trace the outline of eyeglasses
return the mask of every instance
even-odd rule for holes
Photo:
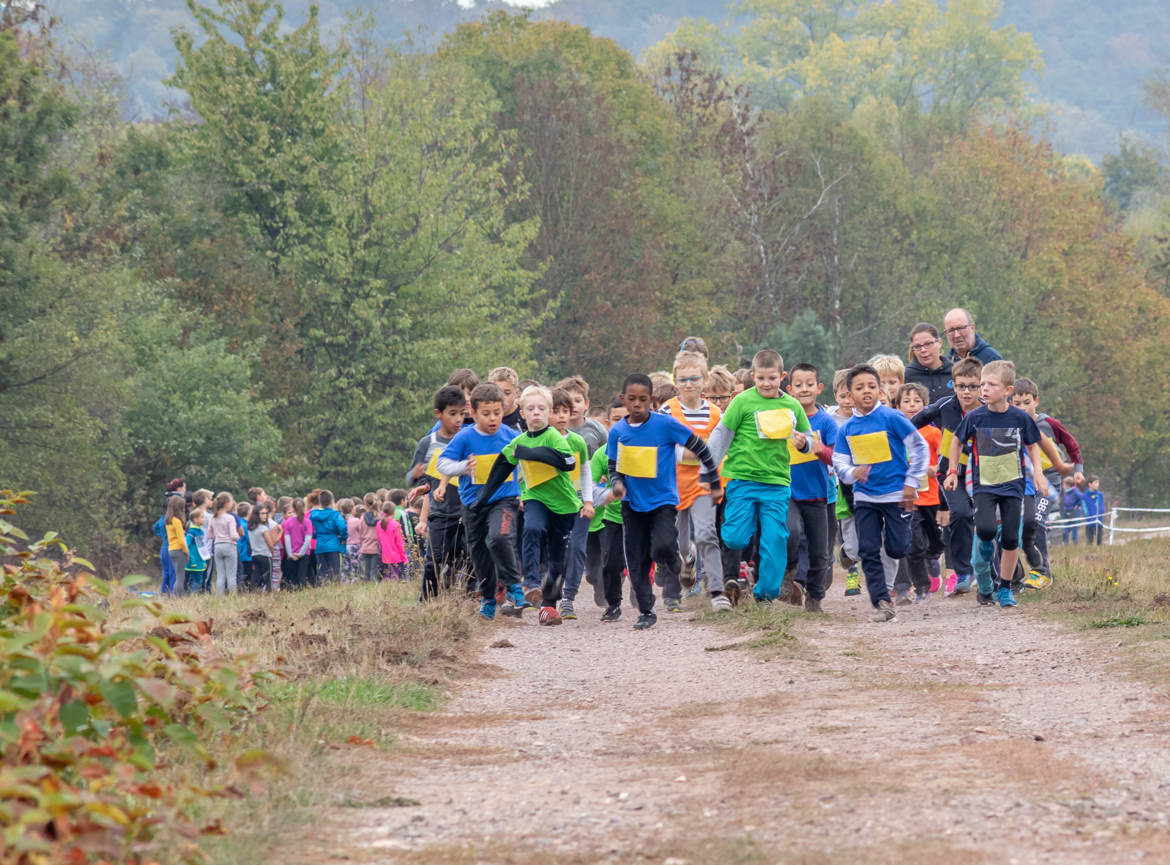
[[[708,394],[707,399],[711,401],[716,401],[723,402],[730,401],[733,395],[729,394],[720,395]]]
[[[954,388],[956,391],[973,392],[980,389],[981,385],[975,384],[955,384]]]
[[[687,376],[685,377],[679,377],[675,379],[676,384],[692,384],[702,382],[702,376]]]
[[[931,348],[939,343],[939,339],[932,339],[926,342],[911,343],[911,349],[914,351],[919,351],[931,349]]]
[[[944,333],[949,336],[954,336],[963,331],[973,327],[973,324],[966,324],[964,325],[945,329]]]

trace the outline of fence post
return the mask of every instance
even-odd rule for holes
[[[1109,534],[1109,538],[1108,542],[1110,546],[1114,544],[1114,530],[1117,513],[1117,505],[1115,501],[1110,513]]]

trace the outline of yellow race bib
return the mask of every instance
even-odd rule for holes
[[[777,440],[790,438],[795,426],[795,418],[793,412],[789,409],[773,409],[755,412],[755,418],[758,436],[762,439],[772,439]]]
[[[788,446],[790,465],[798,465],[814,461],[818,459],[814,452],[806,453],[799,452],[789,438]],[[805,432],[805,435],[813,440],[813,450],[819,442],[819,434],[814,431]]]
[[[941,435],[939,447],[939,456],[949,458],[950,449],[954,436],[953,431],[948,429],[943,429]]]
[[[578,492],[582,492],[582,478],[581,461],[580,458],[570,471],[569,475],[574,487]]]
[[[531,489],[547,482],[557,475],[557,469],[545,463],[521,459],[520,464],[526,486]]]
[[[437,461],[444,448],[438,447],[432,453],[428,462],[425,474],[436,479],[441,479],[442,475],[437,468]]]
[[[892,459],[888,436],[885,431],[847,436],[854,464],[859,465],[870,465],[887,462]]]
[[[651,446],[638,446],[628,445],[619,442],[617,465],[618,472],[628,477],[647,478],[655,478],[657,474],[657,447]]]
[[[475,465],[473,483],[476,485],[482,485],[486,484],[494,465],[500,454],[479,454],[475,455],[476,462]]]

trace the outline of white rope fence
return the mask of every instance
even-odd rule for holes
[[[1100,525],[1108,531],[1108,544],[1113,544],[1122,538],[1116,538],[1114,534],[1154,534],[1170,532],[1170,525],[1158,526],[1123,527],[1117,525],[1118,515],[1122,513],[1145,514],[1170,514],[1170,508],[1134,508],[1113,506],[1108,514],[1108,523],[1103,521],[1104,514],[1091,516],[1079,516],[1060,519],[1049,519],[1046,524],[1047,529],[1054,532],[1066,529],[1095,526]]]

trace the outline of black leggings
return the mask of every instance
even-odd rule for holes
[[[997,528],[997,507],[1000,523],[1000,544],[1003,550],[1014,550],[1019,547],[1020,527],[1023,498],[992,493],[978,492],[974,495],[976,533],[980,540],[986,542],[995,540]]]

